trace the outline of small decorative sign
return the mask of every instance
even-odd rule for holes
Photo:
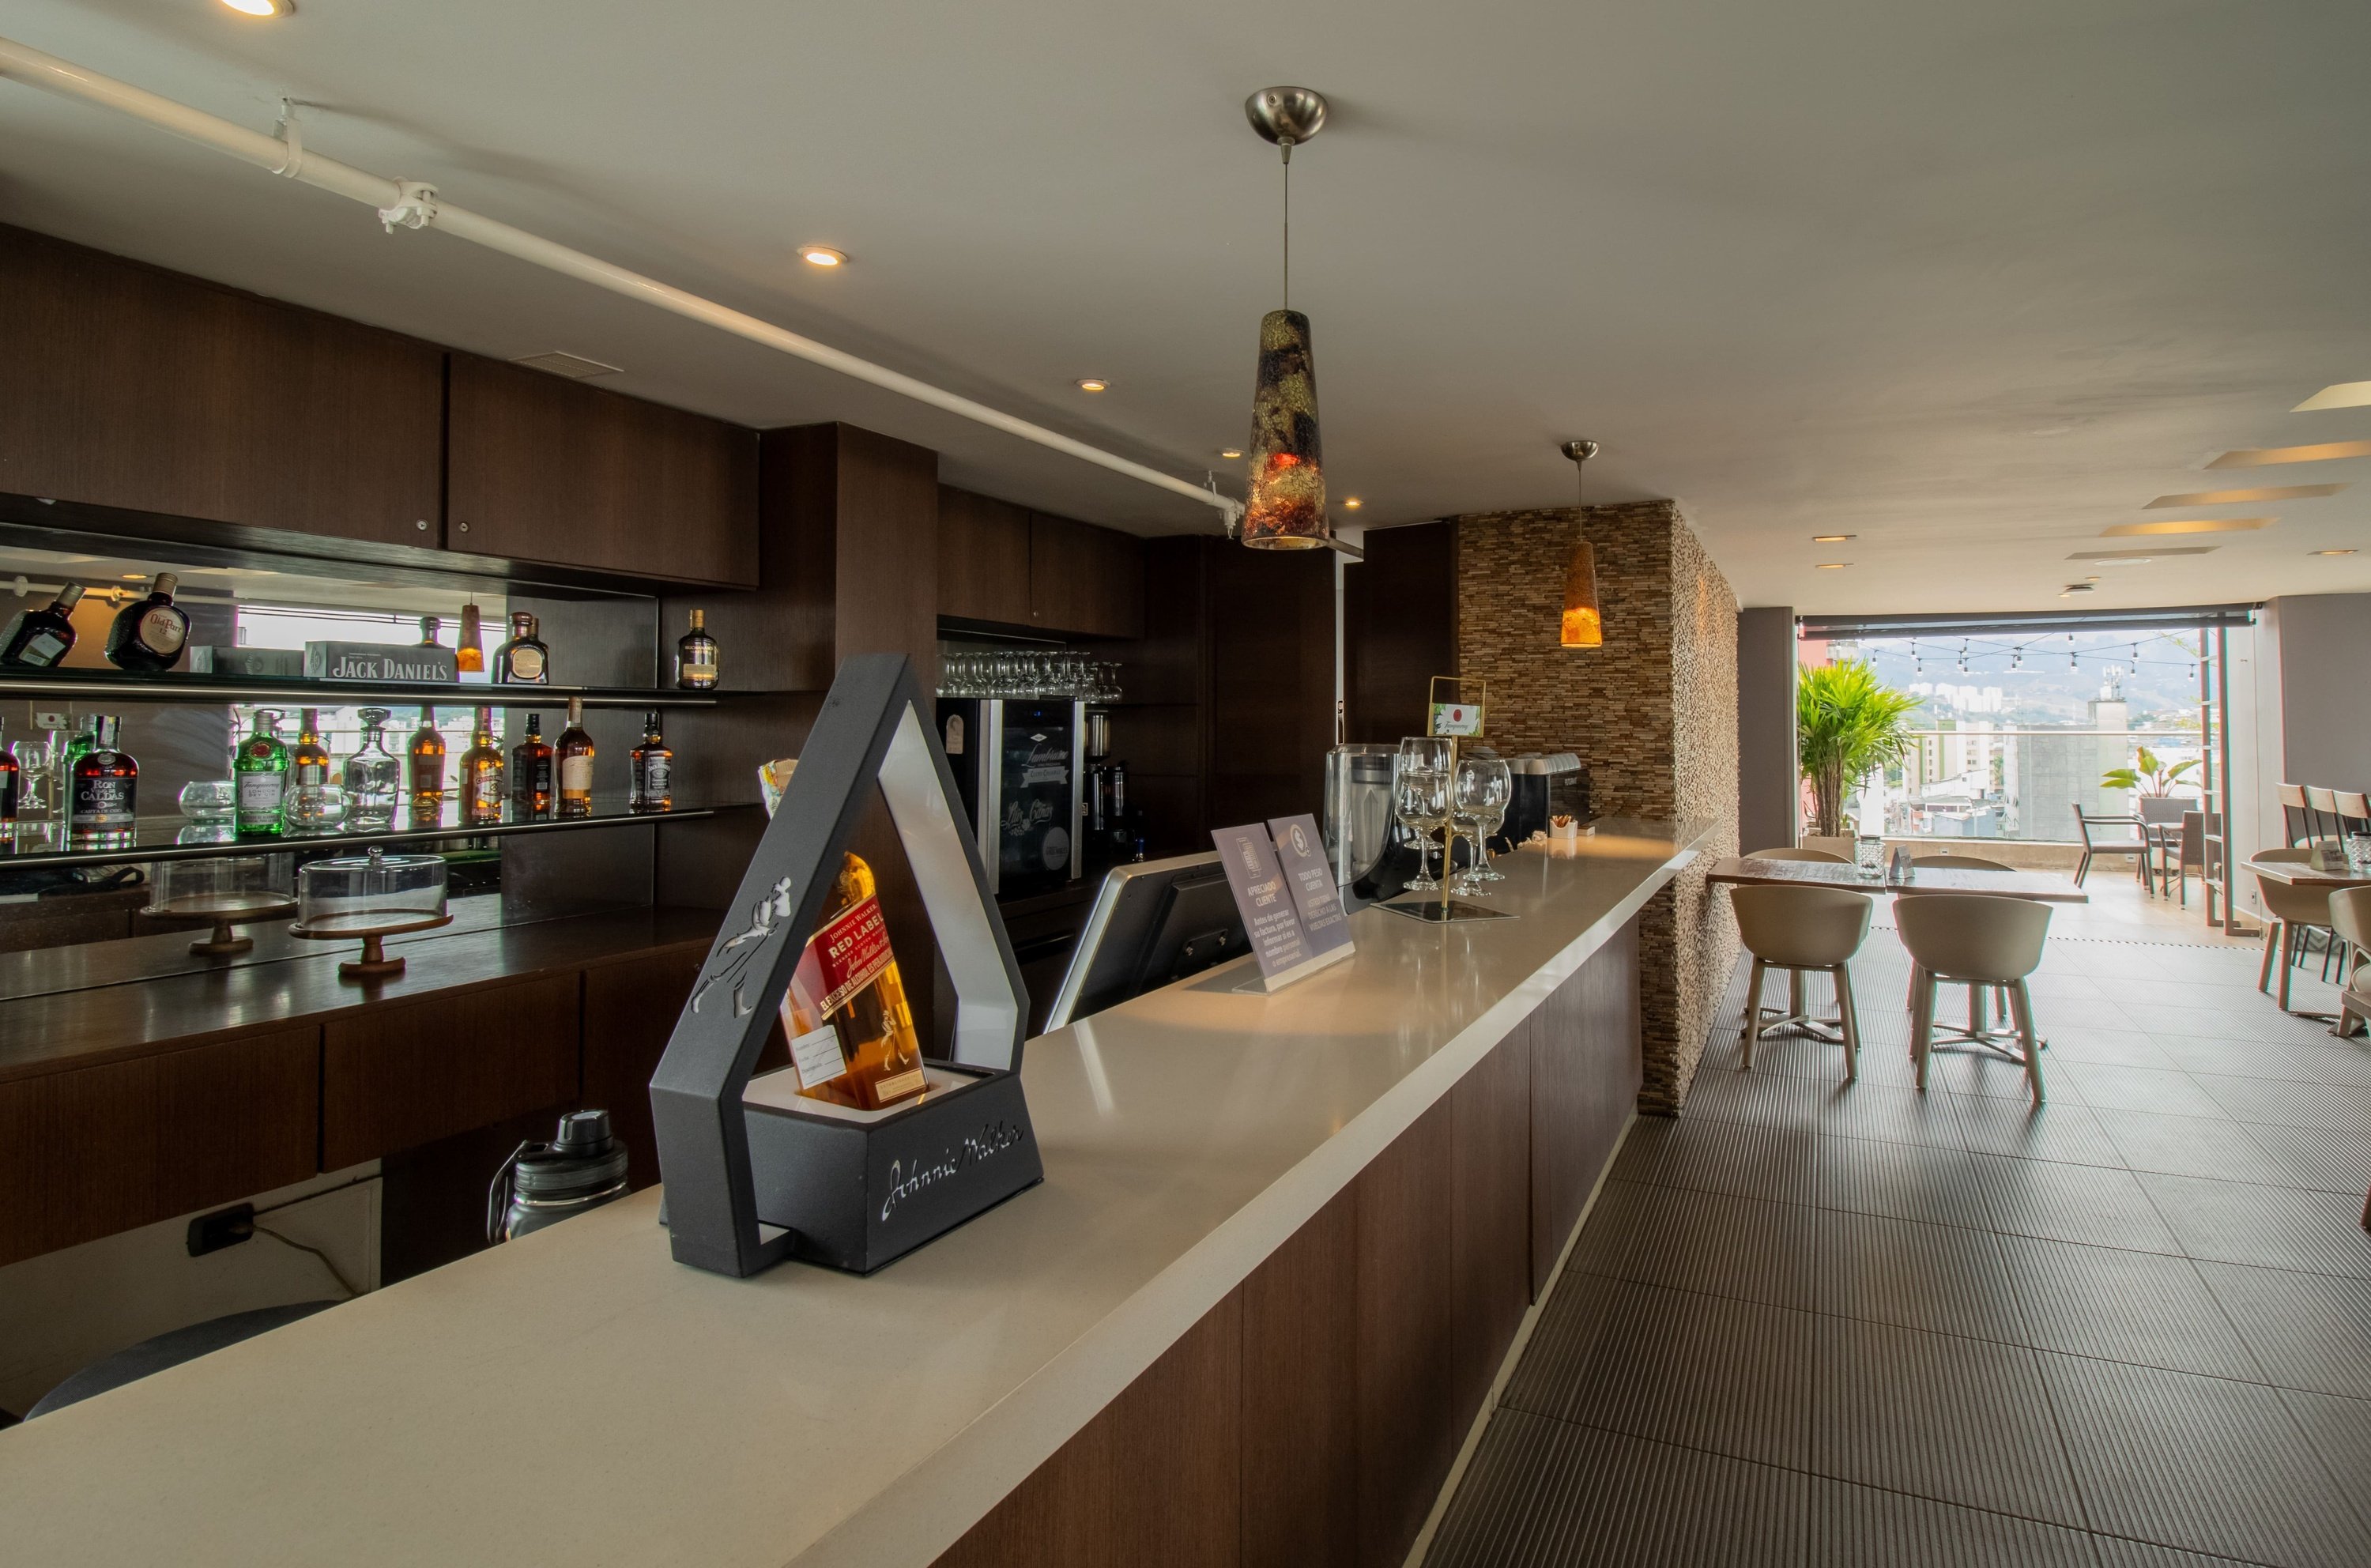
[[[415,645],[393,645],[308,640],[305,648],[304,674],[308,678],[373,682],[411,682],[457,684],[457,652],[448,648]]]
[[[1430,734],[1439,737],[1470,737],[1483,733],[1483,709],[1477,706],[1455,703],[1434,703],[1431,709]]]
[[[1318,845],[1310,843],[1336,921],[1314,940],[1300,911],[1301,886],[1287,874],[1265,825],[1255,824],[1212,832],[1224,872],[1256,958],[1266,991],[1273,992],[1351,954],[1353,951],[1337,901],[1330,897],[1332,884]]]
[[[1324,842],[1313,814],[1305,814],[1271,820],[1268,825],[1278,859],[1290,888],[1305,941],[1313,956],[1352,946],[1348,920],[1325,857]]]

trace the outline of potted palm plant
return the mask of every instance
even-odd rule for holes
[[[1822,836],[1838,834],[1845,785],[1873,768],[1899,760],[1910,744],[1906,719],[1919,705],[1920,698],[1886,686],[1866,662],[1846,661],[1822,665],[1806,665],[1798,673],[1797,703],[1799,767],[1812,784],[1817,799],[1817,828]]]
[[[2135,765],[2108,769],[2099,780],[2101,789],[2132,791],[2137,794],[2138,815],[2145,822],[2157,824],[2178,824],[2188,803],[2170,800],[2172,785],[2185,773],[2200,765],[2195,757],[2166,766],[2146,745],[2136,748]]]

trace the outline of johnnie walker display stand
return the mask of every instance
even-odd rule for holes
[[[950,771],[934,738],[932,714],[903,655],[854,656],[842,663],[774,816],[757,847],[650,1086],[674,1259],[745,1278],[789,1257],[867,1274],[1042,1180],[1043,1171],[1019,1077],[1027,1011],[1026,995]],[[795,1068],[751,1078],[797,963],[839,876],[844,852],[877,787],[897,832],[959,1004],[948,1059],[926,1058],[931,1087],[920,1100],[880,1113],[860,1113],[797,1096]]]

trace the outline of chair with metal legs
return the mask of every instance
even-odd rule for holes
[[[2149,869],[2149,841],[2145,828],[2136,817],[2116,814],[2086,813],[2079,803],[2073,806],[2082,849],[2074,878],[2076,886],[2082,886],[2094,857],[2124,856],[2134,859],[2139,879],[2155,894]],[[2114,829],[2117,836],[2094,838],[2093,829]]]
[[[1951,1031],[1953,1037],[1980,1042],[1990,1040],[1995,1032],[1990,1028],[1985,1010],[1985,994],[1989,991],[1997,1017],[2006,1023],[2011,1015],[2007,993],[2004,987],[1969,986],[1968,994],[1967,1027]],[[1946,852],[1914,857],[1911,862],[1913,870],[1934,868],[1990,871],[2012,871],[2017,869],[2002,861]],[[1905,997],[1905,1006],[1915,1006],[1915,986],[1914,981]]]
[[[1793,1026],[1822,1039],[1798,998],[1791,1012],[1782,1017],[1766,1017],[1761,1003],[1766,972],[1781,968],[1795,977],[1810,971],[1831,974],[1838,1001],[1840,1040],[1845,1050],[1846,1081],[1856,1079],[1859,1040],[1848,965],[1867,937],[1874,901],[1868,894],[1823,887],[1736,886],[1730,890],[1742,942],[1752,957],[1743,1023],[1743,1066],[1751,1069],[1755,1043],[1771,1030]]]
[[[2259,874],[2256,879],[2262,907],[2267,917],[2259,981],[2259,991],[2272,992],[2272,973],[2276,961],[2281,970],[2276,1002],[2284,1011],[2290,1011],[2292,970],[2314,935],[2330,936],[2330,903],[2326,889],[2295,885]],[[2259,860],[2309,864],[2315,852],[2310,847],[2294,846],[2263,850],[2255,858]]]
[[[1912,1052],[1916,1064],[1918,1090],[1926,1090],[1934,1042],[1933,1015],[1937,985],[1954,982],[2007,987],[2022,1053],[2013,1054],[1988,1040],[1973,1043],[2021,1063],[2034,1104],[2042,1104],[2045,1095],[2027,977],[2041,958],[2051,916],[2050,905],[2037,901],[1984,894],[1928,894],[1897,899],[1895,913],[1899,933],[1913,961],[1915,997],[1912,1016]]]

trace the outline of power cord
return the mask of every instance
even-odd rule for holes
[[[248,1228],[252,1233],[268,1237],[290,1248],[311,1254],[318,1260],[346,1293],[347,1298],[353,1299],[362,1294],[344,1275],[333,1260],[320,1249],[295,1239],[269,1227],[250,1221]]]

